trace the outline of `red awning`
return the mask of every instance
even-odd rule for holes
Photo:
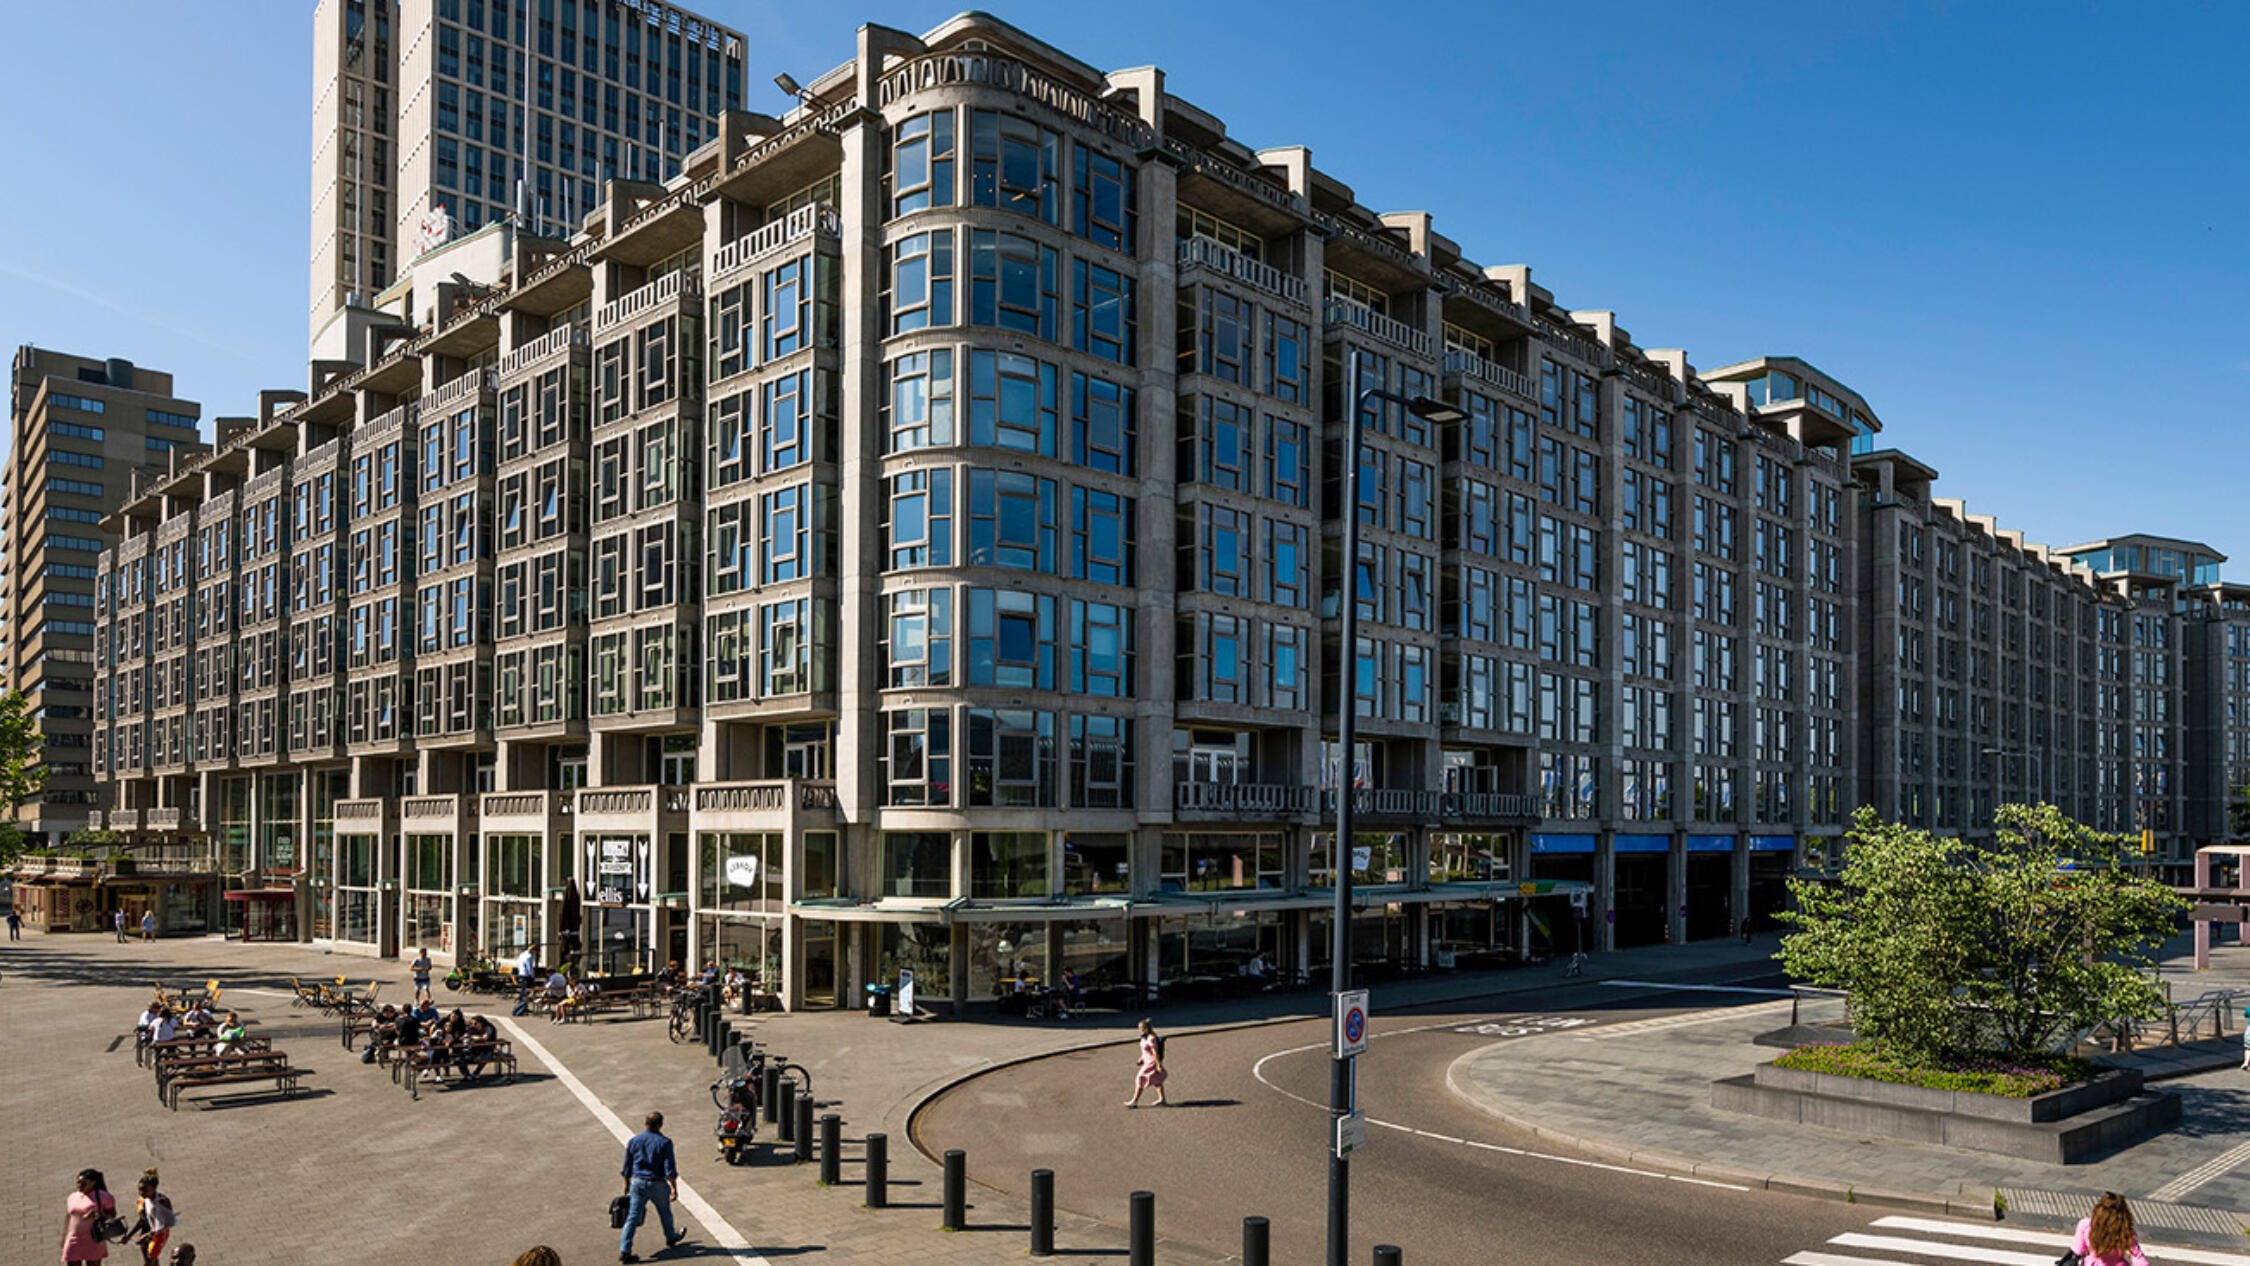
[[[267,889],[230,891],[223,893],[223,899],[231,901],[249,901],[253,900],[269,902],[293,899],[296,891],[288,888],[278,889]]]

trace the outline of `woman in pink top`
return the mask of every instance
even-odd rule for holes
[[[1164,1086],[1169,1076],[1163,1064],[1164,1039],[1155,1033],[1151,1022],[1143,1018],[1138,1027],[1140,1060],[1133,1095],[1124,1105],[1129,1108],[1138,1108],[1143,1093],[1152,1087],[1156,1090],[1158,1107],[1166,1105]]]
[[[2114,1192],[2105,1192],[2096,1203],[2089,1217],[2078,1222],[2071,1247],[2083,1266],[2150,1266],[2138,1242],[2130,1207],[2122,1196]]]
[[[96,1218],[114,1215],[117,1203],[107,1189],[101,1172],[89,1168],[81,1171],[76,1178],[76,1188],[66,1201],[66,1216],[60,1258],[65,1264],[100,1262],[107,1258],[107,1245],[93,1234]]]

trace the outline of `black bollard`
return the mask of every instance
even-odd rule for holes
[[[1155,1197],[1152,1192],[1136,1191],[1130,1197],[1129,1234],[1129,1266],[1155,1266]]]
[[[776,1109],[777,1137],[780,1142],[795,1143],[795,1125],[797,1117],[795,1093],[796,1087],[793,1081],[785,1079],[778,1082],[778,1103]]]
[[[1030,1255],[1035,1257],[1050,1256],[1054,1253],[1054,1173],[1048,1169],[1035,1169],[1031,1174],[1031,1204]]]
[[[762,1121],[770,1125],[776,1122],[779,1075],[778,1058],[768,1060],[760,1073],[759,1098]]]
[[[1243,1220],[1243,1266],[1269,1266],[1270,1250],[1270,1228],[1268,1218],[1250,1215]]]
[[[841,1120],[839,1114],[827,1113],[820,1117],[819,1175],[818,1182],[825,1187],[840,1184],[841,1140],[840,1130]]]
[[[943,1206],[941,1228],[948,1231],[960,1231],[965,1229],[966,1196],[965,1189],[965,1151],[951,1148],[943,1154]]]
[[[1377,1245],[1373,1251],[1374,1266],[1402,1266],[1402,1252],[1399,1247],[1391,1245]]]
[[[795,1101],[796,1115],[793,1140],[794,1146],[793,1159],[800,1162],[813,1160],[814,1120],[814,1101],[809,1094]]]
[[[887,1135],[877,1132],[865,1136],[865,1207],[878,1209],[887,1207]]]
[[[732,1023],[722,1019],[717,1019],[712,1026],[711,1039],[707,1046],[707,1053],[714,1058],[719,1057],[727,1047],[729,1037],[732,1031]]]

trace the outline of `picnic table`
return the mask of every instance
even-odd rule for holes
[[[215,1036],[205,1034],[185,1036],[167,1040],[146,1042],[136,1048],[136,1062],[144,1067],[158,1065],[169,1055],[188,1055],[212,1053],[223,1042]],[[270,1049],[271,1039],[261,1035],[247,1035],[233,1044],[236,1049],[249,1050]]]
[[[274,1082],[277,1092],[297,1090],[299,1078],[312,1074],[312,1070],[292,1066],[285,1051],[231,1053],[223,1056],[200,1056],[183,1062],[159,1076],[159,1095],[170,1109],[176,1111],[181,1098],[187,1091],[232,1085]]]
[[[504,1082],[513,1083],[518,1073],[518,1062],[510,1042],[502,1037],[457,1045],[448,1043],[395,1052],[388,1062],[395,1085],[403,1083],[413,1099],[419,1101],[419,1086],[426,1080],[449,1086],[457,1083],[446,1074],[464,1062],[480,1065],[480,1077],[484,1068],[498,1069]]]

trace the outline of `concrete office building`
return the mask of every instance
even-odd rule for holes
[[[364,327],[413,259],[452,238],[507,221],[521,231],[567,237],[610,179],[658,182],[676,175],[685,156],[716,134],[718,115],[743,104],[743,34],[659,0],[320,0],[314,11],[310,332],[315,360],[360,360]]]
[[[19,347],[12,361],[10,430],[4,489],[4,573],[0,573],[0,682],[25,693],[45,740],[46,789],[36,801],[17,810],[15,819],[33,843],[52,845],[85,825],[99,794],[90,765],[95,676],[94,636],[97,558],[117,538],[102,522],[127,496],[135,473],[169,470],[177,458],[205,452],[198,433],[199,404],[174,396],[172,376],[118,359],[89,358],[28,346]]]
[[[1699,373],[1683,352],[1642,349],[1612,312],[1567,308],[1522,265],[1480,265],[1421,213],[1376,214],[1301,147],[1252,151],[1148,68],[1105,74],[992,17],[968,14],[919,37],[874,26],[786,119],[734,112],[666,187],[613,181],[571,241],[508,240],[496,290],[421,282],[376,315],[405,331],[362,368],[317,373],[312,398],[123,506],[102,592],[103,774],[119,788],[112,824],[152,839],[208,831],[244,896],[293,911],[304,936],[359,953],[579,942],[598,957],[742,960],[791,1005],[850,1005],[862,984],[914,969],[925,1000],[986,1001],[1028,974],[1202,988],[1259,949],[1286,971],[1322,968],[1337,866],[1359,884],[1357,951],[1377,970],[1718,935],[1780,907],[1789,871],[1833,856],[1879,735],[1856,723],[1868,626],[1860,616],[1875,413],[1850,390],[1790,357]],[[1359,503],[1346,506],[1341,466],[1358,381],[1448,403],[1464,420],[1440,424],[1389,404],[1365,411]],[[1337,751],[1332,681],[1349,662],[1358,748]],[[1359,835],[1339,850],[1329,824],[1338,794],[1355,796]],[[190,618],[231,593],[246,604],[223,630]],[[1341,645],[1341,602],[1358,604],[1359,643]],[[1342,557],[1344,515],[1362,524],[1357,558]],[[159,645],[148,631],[186,623],[198,636]]]

